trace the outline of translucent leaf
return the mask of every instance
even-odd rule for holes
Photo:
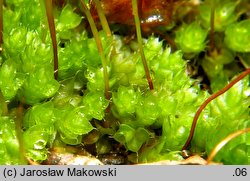
[[[25,131],[24,132],[23,137],[25,146],[27,149],[42,150],[47,144],[53,132],[53,126],[40,125],[36,125],[29,128]]]
[[[117,131],[113,137],[114,137],[114,139],[121,143],[125,144],[133,139],[135,130],[131,127],[127,125],[123,124],[121,124],[118,131]]]
[[[141,148],[142,144],[146,142],[147,141],[149,137],[149,133],[143,128],[141,128],[135,129],[127,125],[123,124],[121,125],[120,126],[118,131],[117,131],[113,137],[114,137],[114,139],[121,143],[123,143],[127,148],[129,150],[136,152]]]
[[[35,125],[45,125],[49,126],[53,125],[56,120],[54,113],[54,106],[52,102],[47,102],[43,104],[39,104],[34,106],[26,112],[25,117],[24,115],[23,125],[26,129]]]
[[[59,62],[59,79],[63,80],[64,79],[70,78],[73,76],[75,76],[76,72],[81,71],[86,69],[87,60],[86,57],[89,53],[88,45],[87,41],[86,32],[79,34],[74,34],[74,35],[70,40],[65,42],[61,40],[61,45],[62,43],[63,47],[60,47],[58,52]]]
[[[25,78],[24,74],[19,73],[18,70],[17,64],[11,60],[8,60],[4,62],[0,69],[0,85],[1,91],[3,95],[6,100],[10,100],[10,99],[14,98],[17,93],[18,90],[20,89],[24,82]]]
[[[227,0],[223,0],[214,2],[215,4],[215,8],[214,25],[215,31],[219,31],[220,32],[224,31],[227,26],[231,24],[237,20],[237,15],[235,11],[237,3],[237,1]],[[213,1],[207,0],[207,1],[199,6],[201,22],[207,29],[210,28],[211,10]]]
[[[24,53],[23,52],[26,46],[26,41],[24,41],[26,38],[27,31],[26,27],[20,26],[11,30],[11,31],[6,37],[4,40],[4,47],[5,47],[7,52],[11,54],[9,55],[16,56],[20,53]]]
[[[250,36],[250,20],[248,19],[249,20],[244,20],[234,24],[228,26],[225,32],[225,44],[231,49],[238,52],[250,52],[250,40],[249,42]]]
[[[31,104],[39,103],[41,101],[47,98],[49,98],[53,96],[58,90],[60,85],[59,84],[54,78],[52,67],[48,66],[46,67],[42,67],[32,74],[31,73],[24,84],[24,88],[23,95],[24,93],[26,103]]]
[[[53,142],[54,138],[55,130],[53,125],[35,125],[31,127],[24,131],[23,136],[24,145],[25,147],[27,156],[31,159],[35,161],[42,161],[46,159],[48,154],[48,152],[47,148],[48,144]]]
[[[197,22],[193,22],[193,23],[186,25],[187,24],[182,25],[181,29],[177,31],[175,41],[177,45],[183,52],[188,53],[198,53],[204,50],[205,46],[206,46],[205,42],[207,35],[207,31],[203,29],[202,28]]]
[[[79,14],[74,13],[73,9],[68,3],[63,9],[59,17],[59,22],[57,26],[57,30],[60,31],[62,31],[66,29],[72,29],[76,27],[80,24],[82,18],[78,15]]]
[[[115,107],[112,107],[112,109],[116,109],[117,112],[118,110],[119,116],[127,116],[133,114],[135,111],[137,103],[138,104],[140,97],[140,93],[135,91],[132,87],[128,87],[120,86],[119,87],[117,91],[118,92],[114,92],[112,98],[113,98],[113,102]]]
[[[109,105],[109,101],[105,99],[103,92],[90,92],[88,93],[83,98],[83,104],[85,108],[90,116],[96,119],[101,120],[104,118],[105,114],[105,110],[108,106]]]
[[[71,106],[67,108],[65,108],[62,110],[58,109],[57,114],[57,120],[58,118],[57,126],[59,129],[61,136],[62,139],[63,137],[63,141],[69,144],[79,144],[81,141],[81,135],[83,135],[89,133],[93,128],[93,127],[90,122],[90,118],[88,114],[87,110],[84,109],[84,107],[77,107],[75,108]]]
[[[136,109],[136,115],[137,119],[136,123],[139,125],[144,126],[149,126],[153,124],[159,116],[161,112],[161,110],[158,104],[158,99],[160,98],[156,96],[158,95],[154,95],[150,93],[149,94],[137,104]]]
[[[0,117],[0,160],[0,164],[2,165],[6,165],[21,164],[21,159],[18,141],[16,135],[15,128],[15,124],[13,120],[7,117]]]

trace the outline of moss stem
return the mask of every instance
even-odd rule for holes
[[[103,72],[104,79],[105,91],[105,98],[108,100],[110,100],[111,96],[110,94],[109,81],[107,67],[107,62],[104,53],[101,40],[99,36],[97,28],[89,10],[87,6],[84,2],[85,1],[81,0],[81,3],[83,7],[83,10],[89,22],[91,30],[95,39],[98,51],[102,62]]]
[[[53,12],[52,0],[45,0],[45,3],[46,13],[48,21],[50,32],[53,48],[54,62],[54,77],[57,81],[58,77],[58,53],[57,46],[56,35],[54,19]]]
[[[112,34],[107,20],[102,9],[101,4],[99,0],[94,0],[97,10],[98,16],[99,16],[102,27],[104,30],[107,36],[110,37]]]
[[[250,132],[250,128],[245,128],[247,129],[240,130],[233,133],[229,135],[218,143],[211,152],[207,159],[207,164],[209,164],[213,159],[216,155],[221,149],[222,148],[230,141],[236,137],[246,133],[249,132]]]
[[[7,116],[8,114],[8,107],[6,102],[0,89],[0,102],[2,109],[2,116]]]
[[[132,8],[135,22],[136,28],[137,40],[138,40],[140,55],[141,53],[142,64],[143,62],[144,69],[148,83],[150,90],[151,90],[155,89],[153,87],[153,83],[151,78],[150,73],[148,66],[143,49],[143,45],[141,32],[140,21],[138,13],[138,5],[137,0],[132,0]]]
[[[17,138],[19,145],[20,156],[20,160],[22,164],[27,164],[27,161],[25,155],[25,150],[22,131],[22,126],[24,110],[24,106],[22,102],[23,101],[21,101],[18,106],[16,112],[16,118],[15,122],[16,126],[16,132]]]
[[[213,100],[227,91],[238,82],[248,75],[250,74],[250,68],[248,68],[237,77],[234,79],[227,85],[223,88],[217,92],[213,94],[203,102],[203,103],[199,108],[196,113],[193,120],[191,128],[188,139],[187,140],[185,144],[182,149],[183,150],[187,150],[192,140],[194,133],[197,122],[200,115],[203,110],[207,105],[209,103]]]
[[[3,0],[0,0],[0,53],[2,51],[3,37]]]
[[[210,51],[212,52],[214,50],[215,46],[214,34],[215,32],[214,33],[214,28],[215,12],[215,0],[212,0],[212,3],[210,15],[210,28],[209,37]]]

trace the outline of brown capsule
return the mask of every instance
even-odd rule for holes
[[[170,24],[175,5],[178,0],[138,0],[138,11],[142,27],[152,27],[162,25],[166,25]],[[132,1],[130,0],[100,0],[101,5],[105,15],[109,23],[116,23],[128,25],[134,25],[134,19],[132,9]],[[90,10],[93,17],[95,21],[98,21],[98,15],[95,4],[92,0],[90,0]]]

